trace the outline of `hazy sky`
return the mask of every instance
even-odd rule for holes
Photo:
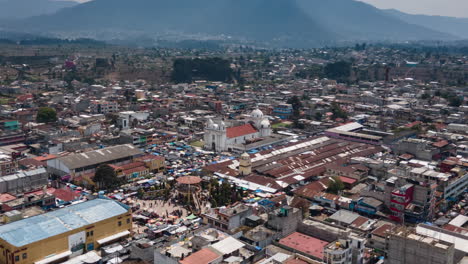
[[[409,13],[417,14],[440,15],[447,16],[464,17],[468,17],[468,0],[360,0],[366,2],[375,6],[379,8],[393,8]]]
[[[394,8],[408,13],[417,14],[440,15],[447,16],[464,17],[468,17],[468,0],[361,0],[382,9]],[[90,0],[74,0],[80,2],[85,2]]]

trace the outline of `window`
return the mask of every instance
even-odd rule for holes
[[[93,231],[90,231],[86,233],[86,237],[89,237],[94,235]]]
[[[25,259],[27,259],[27,253],[23,253],[22,256],[23,261]]]
[[[18,255],[16,256],[15,257],[15,262],[18,262],[20,260],[20,256]]]
[[[121,226],[122,224],[122,222],[120,221],[118,221],[118,226]]]
[[[90,236],[90,232],[87,232],[86,235],[86,237],[89,237]]]
[[[90,236],[93,236],[94,235],[94,231],[90,231]]]
[[[130,224],[130,218],[127,219],[127,224]]]

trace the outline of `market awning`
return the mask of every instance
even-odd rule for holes
[[[196,215],[192,214],[188,216],[187,215],[186,219],[191,220],[195,219],[198,217]]]
[[[33,263],[38,264],[46,264],[51,263],[56,261],[67,257],[71,255],[73,253],[70,251],[65,251],[65,252],[58,254],[52,255],[47,257],[42,260]]]
[[[126,236],[130,234],[131,233],[127,230],[124,231],[105,238],[98,240],[97,239],[97,243],[101,245],[112,241]]]

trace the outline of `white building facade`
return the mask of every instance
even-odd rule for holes
[[[271,126],[269,121],[258,108],[251,113],[250,117],[245,124],[239,126],[227,127],[223,120],[217,123],[210,119],[205,128],[204,140],[205,144],[204,145],[205,149],[212,150],[217,152],[228,151],[234,146],[244,144],[249,140],[267,137],[271,136]]]

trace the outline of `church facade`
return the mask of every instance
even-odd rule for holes
[[[204,149],[210,150],[218,152],[229,151],[235,146],[244,144],[249,140],[267,137],[271,136],[271,126],[269,121],[259,109],[255,109],[250,115],[249,119],[242,125],[230,127],[227,127],[223,120],[217,123],[210,119],[205,127],[204,142]]]

